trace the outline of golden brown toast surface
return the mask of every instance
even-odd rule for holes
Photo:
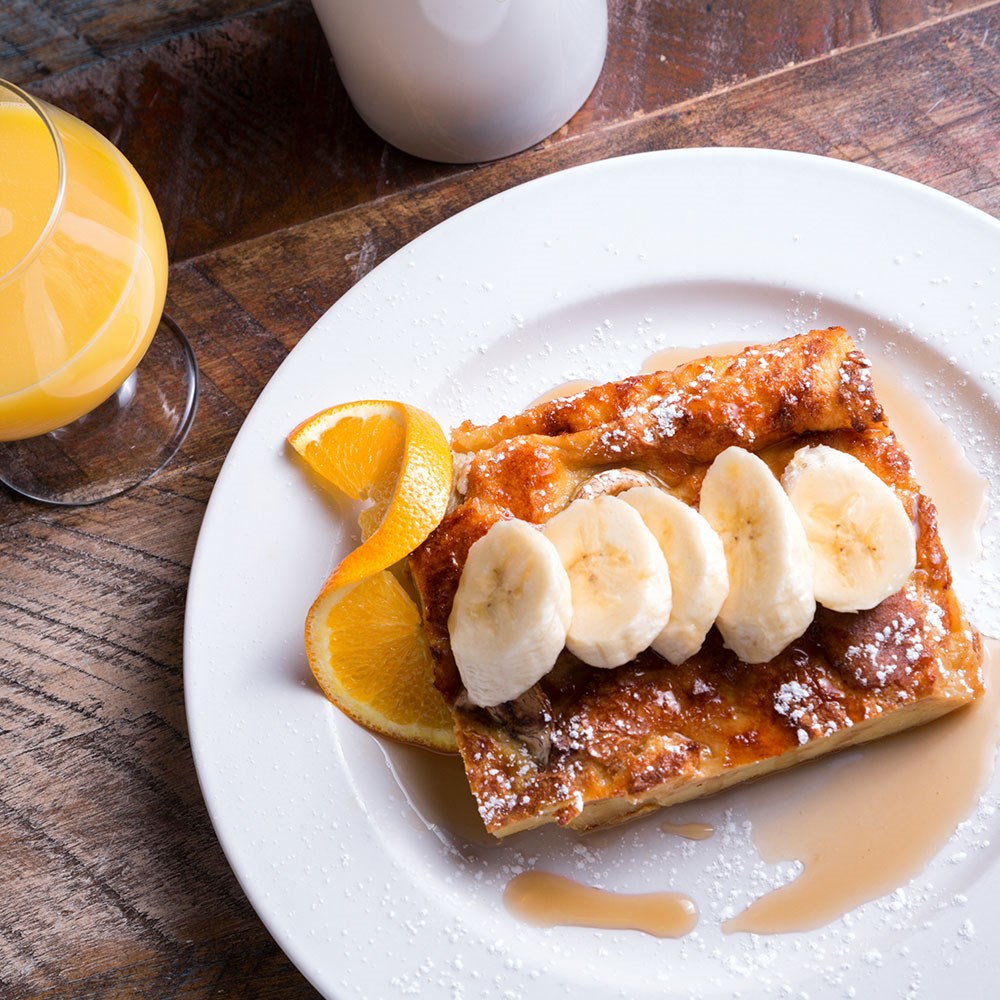
[[[869,362],[841,329],[834,328],[593,388],[574,397],[550,401],[484,428],[465,424],[453,432],[452,445],[460,472],[458,504],[410,560],[435,661],[436,683],[452,707],[456,735],[471,787],[488,830],[501,836],[552,820],[577,827],[599,826],[672,802],[690,799],[833,750],[918,724],[968,702],[981,692],[979,639],[966,622],[955,598],[931,502],[920,493],[905,453],[886,424],[869,376]],[[528,704],[490,713],[467,702],[448,643],[447,620],[468,549],[498,519],[512,516],[541,524],[565,507],[581,482],[604,469],[626,467],[654,473],[679,498],[697,507],[702,478],[716,455],[733,444],[755,451],[779,475],[797,447],[821,443],[855,455],[896,491],[917,528],[917,568],[903,590],[869,611],[843,615],[820,608],[807,632],[767,664],[750,666],[738,660],[713,629],[700,652],[676,667],[649,651],[614,671],[589,668],[564,651],[554,669],[536,687]]]

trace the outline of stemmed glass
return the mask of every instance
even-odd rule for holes
[[[122,493],[160,469],[175,453],[192,423],[196,404],[197,369],[191,348],[178,327],[163,314],[167,277],[167,250],[161,221],[148,190],[127,160],[109,141],[79,120],[0,79],[0,481],[24,496],[55,504],[91,504]]]

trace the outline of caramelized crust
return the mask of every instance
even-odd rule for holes
[[[927,721],[979,696],[980,643],[957,605],[932,506],[912,477],[909,459],[886,424],[872,390],[868,361],[838,327],[597,387],[568,399],[553,400],[482,428],[465,423],[454,432],[458,503],[410,561],[435,662],[436,683],[452,707],[458,744],[487,829],[499,836],[550,821],[583,829],[614,822],[659,806],[690,799],[843,747]],[[904,589],[870,611],[842,615],[820,608],[809,631],[767,664],[751,666],[739,661],[713,629],[700,652],[676,668],[649,651],[615,671],[589,668],[564,651],[554,670],[537,685],[536,729],[543,730],[543,741],[502,713],[483,711],[466,700],[448,642],[447,620],[468,549],[497,519],[515,517],[542,524],[566,505],[581,482],[603,469],[625,466],[655,474],[679,498],[697,507],[702,477],[717,454],[733,444],[755,451],[780,475],[796,448],[821,442],[854,455],[894,488],[917,527],[917,567]]]

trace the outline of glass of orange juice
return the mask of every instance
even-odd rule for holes
[[[0,481],[22,495],[56,504],[89,504],[120,494],[162,467],[174,453],[190,427],[196,405],[197,370],[191,348],[175,324],[163,316],[167,277],[167,250],[161,221],[149,192],[129,162],[107,139],[71,115],[38,101],[14,85],[0,80]]]

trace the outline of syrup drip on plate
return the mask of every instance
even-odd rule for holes
[[[1000,733],[1000,642],[986,639],[983,671],[986,691],[978,701],[935,722],[830,758],[816,774],[808,767],[766,787],[762,785],[749,810],[754,842],[765,862],[799,860],[804,868],[795,880],[757,899],[746,910],[724,923],[723,930],[768,934],[807,930],[822,926],[861,904],[898,889],[920,873],[951,836],[959,822],[971,813],[992,771],[994,752]]]
[[[697,922],[698,914],[694,903],[688,896],[671,892],[659,892],[640,894],[624,894],[585,886],[562,876],[543,871],[535,870],[521,873],[508,883],[504,892],[504,902],[509,911],[526,922],[538,926],[568,925],[594,928],[635,930],[663,938],[681,937],[691,931]]]
[[[698,841],[707,839],[713,835],[715,829],[712,825],[701,822],[695,822],[677,823],[669,821],[662,822],[659,828],[662,832],[675,835],[685,839]]]

